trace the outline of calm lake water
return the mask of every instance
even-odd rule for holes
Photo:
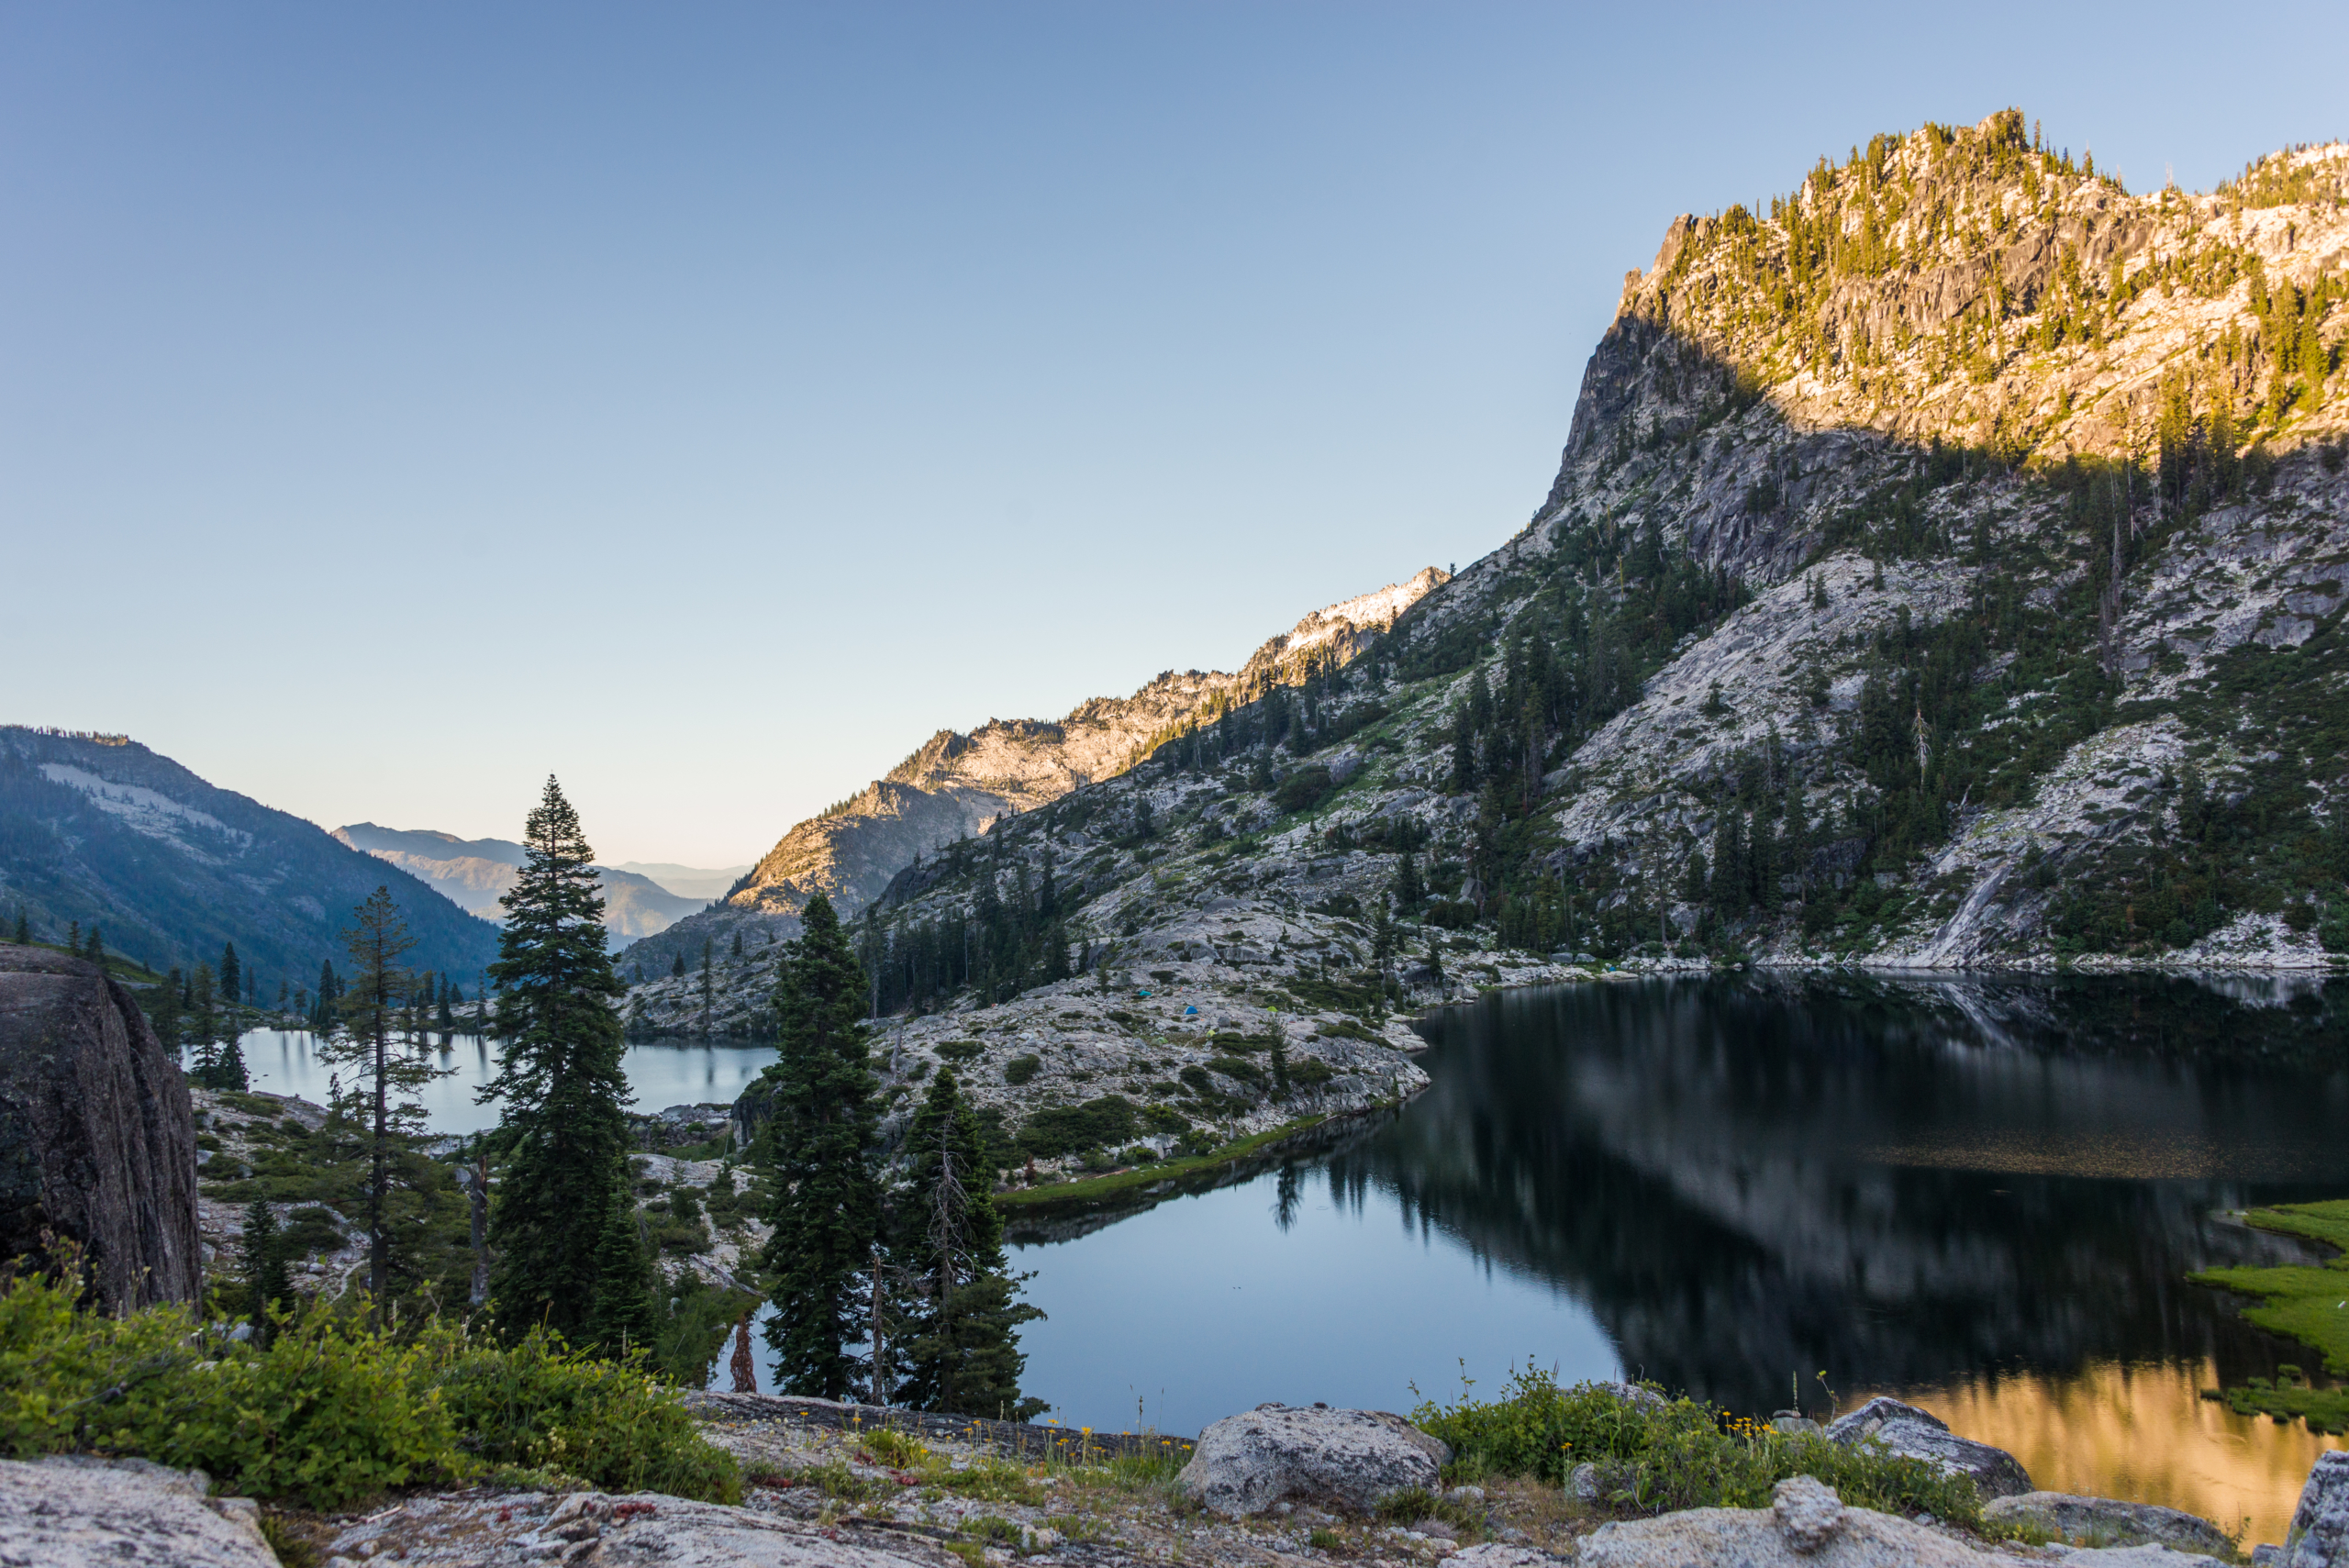
[[[2349,1194],[2349,985],[2195,980],[1893,981],[1734,976],[1705,981],[1613,983],[1498,995],[1431,1022],[1432,1090],[1402,1111],[1242,1181],[1146,1210],[1014,1222],[1030,1298],[1051,1317],[1027,1329],[1028,1385],[1072,1424],[1187,1431],[1266,1399],[1410,1409],[1418,1396],[1496,1392],[1512,1366],[1536,1362],[1568,1381],[1635,1373],[1750,1413],[1892,1392],[1937,1410],[1961,1432],[2012,1450],[2043,1487],[2161,1501],[2277,1540],[2321,1440],[2199,1400],[2197,1390],[2313,1355],[2248,1329],[2215,1294],[2184,1283],[2192,1269],[2308,1255],[2223,1218],[2245,1205]]]
[[[1430,1021],[1431,1090],[1409,1106],[1208,1190],[1092,1213],[1013,1218],[1014,1261],[1048,1318],[1025,1329],[1026,1384],[1067,1424],[1187,1432],[1266,1399],[1409,1410],[1420,1397],[1496,1392],[1512,1367],[1535,1362],[1568,1380],[1634,1374],[1752,1413],[1893,1393],[1938,1411],[1960,1432],[2011,1450],[2043,1487],[2167,1503],[2277,1541],[2315,1452],[2341,1440],[2232,1415],[2197,1392],[2314,1356],[2248,1329],[2221,1297],[2184,1281],[2197,1268],[2310,1255],[2225,1218],[2243,1206],[2349,1195],[2349,983],[2215,979],[1918,980],[1753,976],[1542,988],[1492,996]],[[630,1046],[626,1067],[640,1109],[731,1098],[774,1058],[770,1048],[681,1041]],[[490,1046],[461,1036],[440,1059],[459,1071],[429,1092],[434,1129],[466,1132],[495,1120],[472,1095],[495,1068]],[[255,1086],[322,1099],[326,1082],[305,1035],[257,1030],[243,1042]]]
[[[653,1112],[677,1105],[732,1101],[774,1058],[774,1047],[680,1039],[630,1044],[623,1062],[638,1112]],[[475,1104],[475,1093],[495,1074],[497,1052],[495,1041],[460,1034],[431,1051],[437,1063],[454,1072],[433,1082],[417,1096],[426,1106],[429,1128],[437,1133],[469,1133],[496,1125],[498,1106]],[[325,1103],[330,1072],[316,1056],[314,1037],[307,1032],[256,1029],[240,1040],[251,1088]]]

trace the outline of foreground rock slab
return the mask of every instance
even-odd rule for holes
[[[2154,1505],[2052,1492],[2037,1491],[1992,1500],[1984,1507],[1984,1518],[1993,1523],[2029,1522],[2067,1538],[2090,1538],[2113,1545],[2154,1544],[2223,1558],[2232,1551],[2232,1540],[2213,1523],[2183,1511]]]
[[[2104,1551],[2054,1547],[2034,1550],[1988,1549],[1935,1528],[1872,1510],[1843,1507],[1833,1491],[1809,1476],[1778,1483],[1772,1509],[1699,1508],[1600,1527],[1584,1540],[1576,1561],[1586,1568],[2018,1568],[2029,1562],[2057,1562],[2086,1568],[2219,1568],[2219,1560],[2148,1544]]]
[[[2008,1451],[1960,1437],[1930,1411],[1880,1396],[1828,1426],[1824,1434],[1831,1441],[1849,1446],[1873,1437],[1893,1452],[1932,1462],[1949,1473],[1972,1479],[1985,1499],[2022,1496],[2035,1490],[2023,1466]]]
[[[205,1500],[209,1485],[201,1472],[180,1472],[139,1460],[107,1461],[61,1455],[33,1462],[0,1462],[0,1563],[53,1568],[122,1568],[126,1564],[168,1565],[172,1568],[277,1568],[277,1561],[247,1512],[216,1507]]]
[[[342,1568],[376,1560],[469,1568],[518,1568],[587,1562],[603,1565],[662,1564],[662,1568],[963,1568],[957,1559],[923,1540],[870,1530],[818,1525],[745,1508],[694,1502],[657,1494],[468,1493],[414,1498],[341,1530],[329,1544],[326,1568]]]
[[[1266,1405],[1212,1424],[1201,1433],[1192,1457],[1178,1477],[1183,1491],[1214,1512],[1237,1518],[1259,1514],[1284,1503],[1319,1507],[1354,1516],[1369,1513],[1383,1497],[1408,1488],[1439,1489],[1441,1466],[1452,1457],[1449,1448],[1389,1412]]]

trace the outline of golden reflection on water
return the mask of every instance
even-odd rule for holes
[[[1898,1395],[1938,1415],[1961,1435],[2007,1450],[2020,1460],[2041,1489],[2162,1504],[2199,1515],[2231,1531],[2249,1519],[2243,1545],[2281,1541],[2310,1466],[2322,1450],[2347,1446],[2340,1437],[2316,1437],[2299,1420],[2283,1427],[2264,1417],[2240,1418],[2220,1404],[2199,1398],[2200,1388],[2218,1386],[2217,1370],[2207,1362],[2199,1365],[2101,1362],[2071,1375],[2007,1374]]]

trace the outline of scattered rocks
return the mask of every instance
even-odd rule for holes
[[[1848,1446],[1873,1438],[1894,1452],[1932,1461],[1947,1472],[1972,1479],[1985,1498],[2016,1496],[2034,1490],[2023,1466],[2005,1451],[1956,1436],[1941,1418],[1923,1409],[1880,1396],[1828,1426],[1824,1433],[1830,1440]]]
[[[128,992],[89,962],[36,948],[0,943],[0,1258],[43,1248],[45,1230],[82,1244],[100,1300],[116,1308],[196,1299],[201,1288],[195,1135],[188,1087]]]
[[[1832,1489],[1809,1476],[1780,1482],[1771,1510],[1700,1508],[1601,1527],[1586,1539],[1577,1561],[1587,1568],[1777,1568],[1800,1563],[1818,1568],[2013,1568],[2018,1557],[2010,1551],[1988,1549],[1930,1525],[1865,1509],[1844,1507]],[[2038,1554],[2041,1560],[2065,1562],[2084,1568],[2219,1568],[2210,1556],[2181,1554],[2158,1544],[2146,1544],[2110,1550],[2051,1548]]]
[[[1451,1457],[1449,1448],[1389,1412],[1301,1407],[1268,1403],[1206,1428],[1178,1481],[1184,1492],[1215,1512],[1234,1518],[1259,1514],[1284,1501],[1317,1504],[1346,1514],[1367,1514],[1384,1496],[1411,1487],[1440,1490],[1440,1467]]]
[[[221,1500],[229,1507],[207,1507],[208,1480],[200,1471],[179,1472],[141,1460],[106,1460],[58,1455],[35,1462],[0,1462],[0,1562],[53,1568],[118,1568],[127,1563],[167,1565],[171,1568],[276,1568],[277,1559],[259,1532],[250,1499]]]
[[[1984,1518],[1993,1522],[2029,1521],[2066,1538],[2085,1538],[2101,1544],[2133,1545],[2151,1543],[2223,1558],[2233,1549],[2231,1540],[2211,1522],[2178,1510],[2153,1505],[2052,1492],[2035,1491],[1992,1499],[1984,1508]]]

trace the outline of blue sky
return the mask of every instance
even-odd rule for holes
[[[936,728],[1060,712],[1176,666],[1230,666],[1306,609],[1488,550],[1520,527],[1547,487],[1587,351],[1673,214],[1765,196],[1872,133],[2020,106],[2132,184],[2207,186],[2282,143],[2349,135],[2349,7],[2283,5],[2238,27],[2212,6],[1656,7],[1470,5],[263,6],[0,7],[0,526],[7,566],[0,720],[128,731],[220,784],[308,817],[513,837],[546,772],[562,774],[605,858],[732,863],[894,763]]]

